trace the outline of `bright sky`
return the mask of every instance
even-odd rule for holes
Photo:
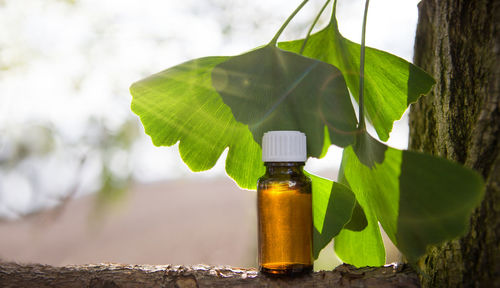
[[[231,55],[238,54],[268,42],[286,18],[301,1],[292,0],[208,0],[204,1],[186,0],[146,0],[142,1],[124,0],[45,0],[0,0],[0,160],[7,158],[13,142],[24,141],[38,149],[38,141],[26,127],[38,123],[50,126],[57,134],[55,146],[60,147],[50,156],[39,157],[12,170],[0,168],[0,217],[55,204],[60,196],[65,194],[75,180],[79,159],[77,155],[91,146],[86,141],[97,137],[89,126],[89,119],[94,118],[111,133],[115,132],[129,119],[138,121],[129,109],[131,98],[128,89],[131,83],[148,75],[193,58],[212,55]],[[417,0],[371,0],[367,32],[367,45],[390,52],[411,61],[417,17]],[[176,148],[154,147],[148,137],[141,132],[130,151],[113,150],[111,169],[118,173],[125,166],[132,170],[135,179],[141,181],[155,181],[180,177],[210,177],[224,174],[224,158],[220,159],[215,168],[208,172],[192,174],[182,162]],[[338,17],[341,32],[348,38],[359,43],[364,0],[338,0]],[[322,5],[322,1],[311,0],[286,31],[281,40],[303,37],[310,23]],[[91,193],[98,185],[102,156],[91,152],[82,170],[80,194]],[[306,167],[313,171],[320,171],[340,163],[340,149],[332,148],[325,160],[309,160]],[[407,122],[403,116],[403,121],[397,123],[389,143],[394,147],[406,148],[408,131]],[[316,29],[326,22],[331,12],[327,9]]]

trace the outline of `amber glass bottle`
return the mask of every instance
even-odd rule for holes
[[[312,205],[311,180],[302,173],[306,158],[306,139],[303,133],[296,131],[272,131],[264,134],[262,145],[263,151],[263,158],[266,168],[266,174],[258,180],[258,225],[259,251],[259,268],[261,272],[272,274],[294,274],[312,271],[313,266],[312,251]]]

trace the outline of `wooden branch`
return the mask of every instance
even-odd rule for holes
[[[243,269],[224,266],[218,267],[203,265],[184,266],[164,265],[129,265],[115,264],[79,265],[59,267],[37,264],[0,263],[0,287],[94,287],[99,288],[138,287],[176,287],[180,288],[205,287],[324,287],[420,287],[419,280],[415,272],[405,264],[381,267],[367,267],[358,269],[349,265],[342,265],[331,271],[323,271],[295,277],[272,277],[260,274],[256,269]]]

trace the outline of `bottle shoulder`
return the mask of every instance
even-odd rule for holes
[[[272,186],[279,185],[283,185],[287,186],[291,188],[298,188],[307,190],[311,191],[312,180],[304,174],[284,175],[270,175],[266,174],[258,179],[257,186],[258,190],[268,189]]]
[[[277,182],[293,180],[294,181],[300,181],[306,183],[312,183],[312,181],[309,177],[304,174],[300,173],[294,174],[276,174],[274,175],[266,173],[266,174],[262,176],[258,179],[258,183],[269,182]]]

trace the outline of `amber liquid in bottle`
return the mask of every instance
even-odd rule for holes
[[[311,180],[303,174],[303,162],[267,162],[265,175],[258,180],[258,214],[259,268],[261,272],[272,274],[279,274],[288,275],[308,272],[312,271],[313,266],[312,249],[312,203]]]

